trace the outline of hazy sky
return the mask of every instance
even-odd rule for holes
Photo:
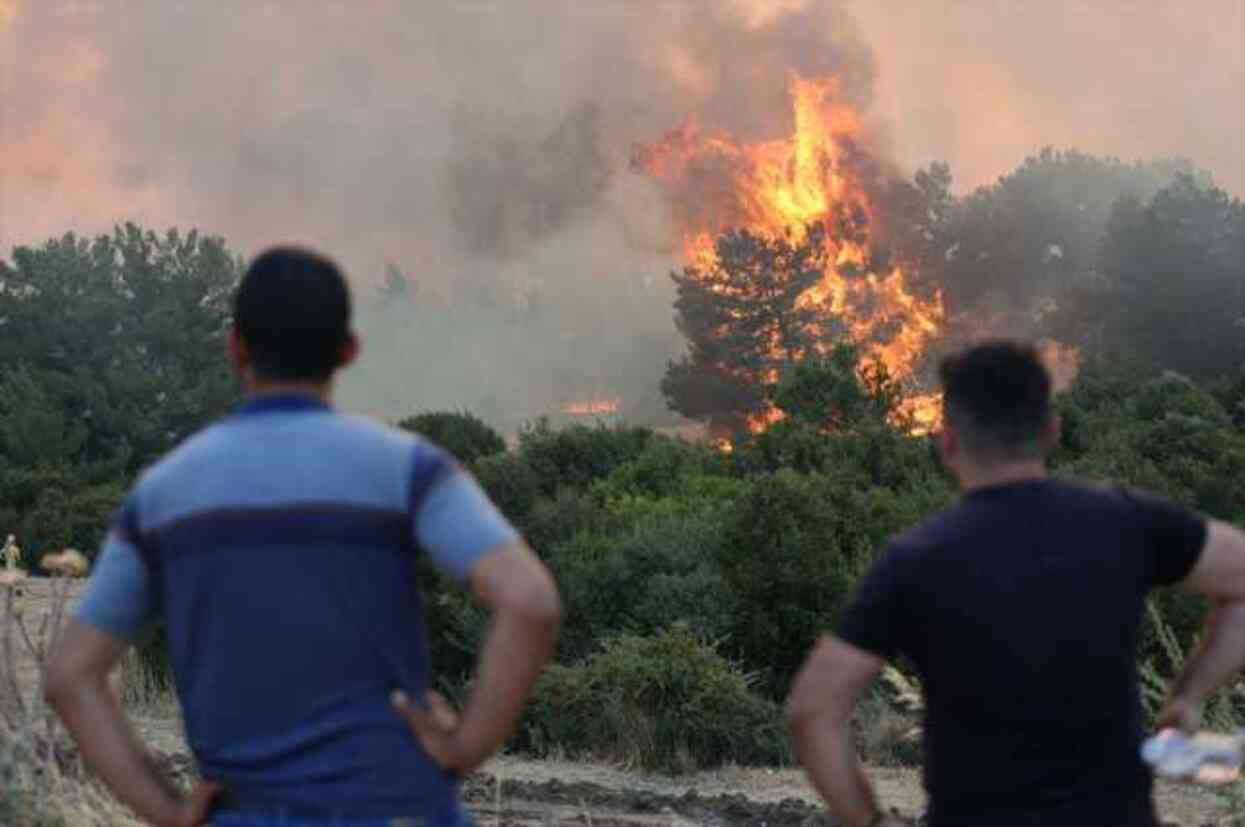
[[[879,61],[875,113],[891,124],[895,153],[907,165],[947,159],[961,187],[989,182],[1045,143],[1130,158],[1185,155],[1212,171],[1220,185],[1245,197],[1245,0],[856,0],[852,7]]]
[[[245,251],[272,238],[300,238],[344,250],[372,275],[382,259],[459,264],[462,251],[510,254],[586,213],[606,208],[645,247],[655,244],[651,196],[635,192],[606,206],[630,147],[692,117],[754,137],[774,137],[788,128],[782,79],[787,68],[838,73],[905,168],[946,159],[961,189],[990,181],[1045,144],[1130,157],[1182,154],[1209,168],[1224,187],[1245,194],[1245,0],[786,0],[528,0],[461,0],[425,5],[388,0],[189,3],[158,0],[0,0],[0,249],[75,227],[92,232],[129,216],[156,225],[197,225],[226,235]]]
[[[488,285],[522,304],[535,295],[544,313],[538,325],[505,331],[504,308],[448,338],[407,324],[388,358],[372,350],[374,390],[357,391],[360,406],[386,412],[459,405],[525,416],[558,399],[616,393],[662,408],[656,384],[665,360],[681,347],[671,321],[670,271],[680,252],[668,191],[629,168],[633,150],[690,121],[752,140],[783,138],[791,130],[788,73],[839,77],[844,97],[863,113],[870,149],[909,172],[934,160],[948,161],[960,191],[992,180],[1047,144],[1134,159],[1183,154],[1212,171],[1223,187],[1245,195],[1245,0],[495,0],[216,0],[0,0],[0,252],[71,230],[91,234],[131,218],[158,230],[173,225],[221,234],[244,256],[278,240],[308,242],[341,257],[357,282],[375,283],[392,262],[436,296]],[[410,360],[417,353],[434,359],[440,380]]]

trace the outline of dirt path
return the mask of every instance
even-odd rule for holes
[[[634,825],[638,827],[733,827],[753,824],[774,827],[831,827],[834,823],[825,813],[800,771],[792,769],[730,768],[676,778],[649,775],[597,764],[504,756],[493,761],[467,780],[462,794],[482,827],[534,827],[565,824],[592,827]],[[1204,788],[1161,783],[1156,798],[1163,823],[1183,827],[1227,827],[1234,824],[1226,798]],[[918,770],[873,768],[868,771],[884,806],[906,816],[917,817],[923,813],[925,800]],[[175,710],[170,704],[157,714],[138,716],[139,729],[145,741],[165,755],[171,767],[184,774],[190,771]],[[1235,824],[1245,825],[1245,813],[1236,814],[1243,819]]]
[[[593,764],[503,757],[492,762],[466,786],[467,799],[485,826],[496,813],[498,800],[503,803],[501,824],[530,822],[507,820],[508,802],[543,803],[555,808],[555,813],[589,815],[592,823],[687,825],[831,825],[800,771],[789,769],[732,768],[677,778],[649,776]],[[1225,827],[1233,822],[1226,798],[1204,788],[1160,782],[1156,796],[1162,821],[1184,827]],[[868,771],[883,805],[911,818],[923,814],[925,799],[918,770],[872,768]],[[597,813],[608,813],[642,820],[601,822]]]

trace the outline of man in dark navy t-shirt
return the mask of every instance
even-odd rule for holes
[[[854,753],[849,725],[855,701],[890,657],[903,656],[917,669],[925,697],[924,764],[931,827],[1058,825],[1062,827],[1152,827],[1157,824],[1151,797],[1152,778],[1138,756],[1144,733],[1135,661],[1144,599],[1153,588],[1179,583],[1219,601],[1202,644],[1178,679],[1159,723],[1193,729],[1201,702],[1245,664],[1245,534],[1151,496],[1048,478],[1044,459],[1059,437],[1049,375],[1032,347],[1000,342],[980,345],[947,360],[941,368],[946,416],[940,455],[964,493],[959,503],[894,541],[862,581],[836,632],[819,643],[793,685],[787,709],[794,745],[814,784],[847,827],[902,824],[880,810]]]

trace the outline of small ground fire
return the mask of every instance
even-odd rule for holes
[[[619,413],[622,409],[623,403],[621,398],[614,398],[570,403],[563,407],[562,412],[572,416],[601,416]]]

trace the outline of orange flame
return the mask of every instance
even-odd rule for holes
[[[622,408],[622,399],[595,400],[584,402],[576,402],[568,404],[562,409],[564,413],[577,416],[604,415],[618,413]]]
[[[1054,340],[1046,339],[1038,343],[1039,351],[1051,375],[1055,392],[1061,392],[1070,387],[1079,372],[1081,361],[1081,353],[1077,347],[1070,345],[1064,345]]]
[[[891,377],[911,386],[921,356],[943,322],[944,312],[940,293],[924,300],[911,291],[900,266],[880,273],[871,268],[869,229],[874,210],[856,168],[856,148],[864,131],[859,114],[842,99],[837,78],[806,79],[793,74],[789,81],[794,130],[788,138],[744,145],[729,135],[685,126],[666,135],[659,143],[637,150],[635,165],[671,185],[687,263],[701,270],[716,264],[715,237],[734,227],[774,238],[787,232],[800,241],[811,223],[825,226],[826,266],[822,280],[799,298],[801,306],[819,308],[827,322],[840,319],[862,351],[862,362],[880,361]],[[900,412],[919,424],[914,429],[930,430],[940,417],[939,403],[933,396],[911,396]],[[749,422],[755,431],[777,421],[773,410]]]
[[[16,17],[18,11],[17,6],[17,0],[0,0],[0,34],[4,34],[11,25]]]

